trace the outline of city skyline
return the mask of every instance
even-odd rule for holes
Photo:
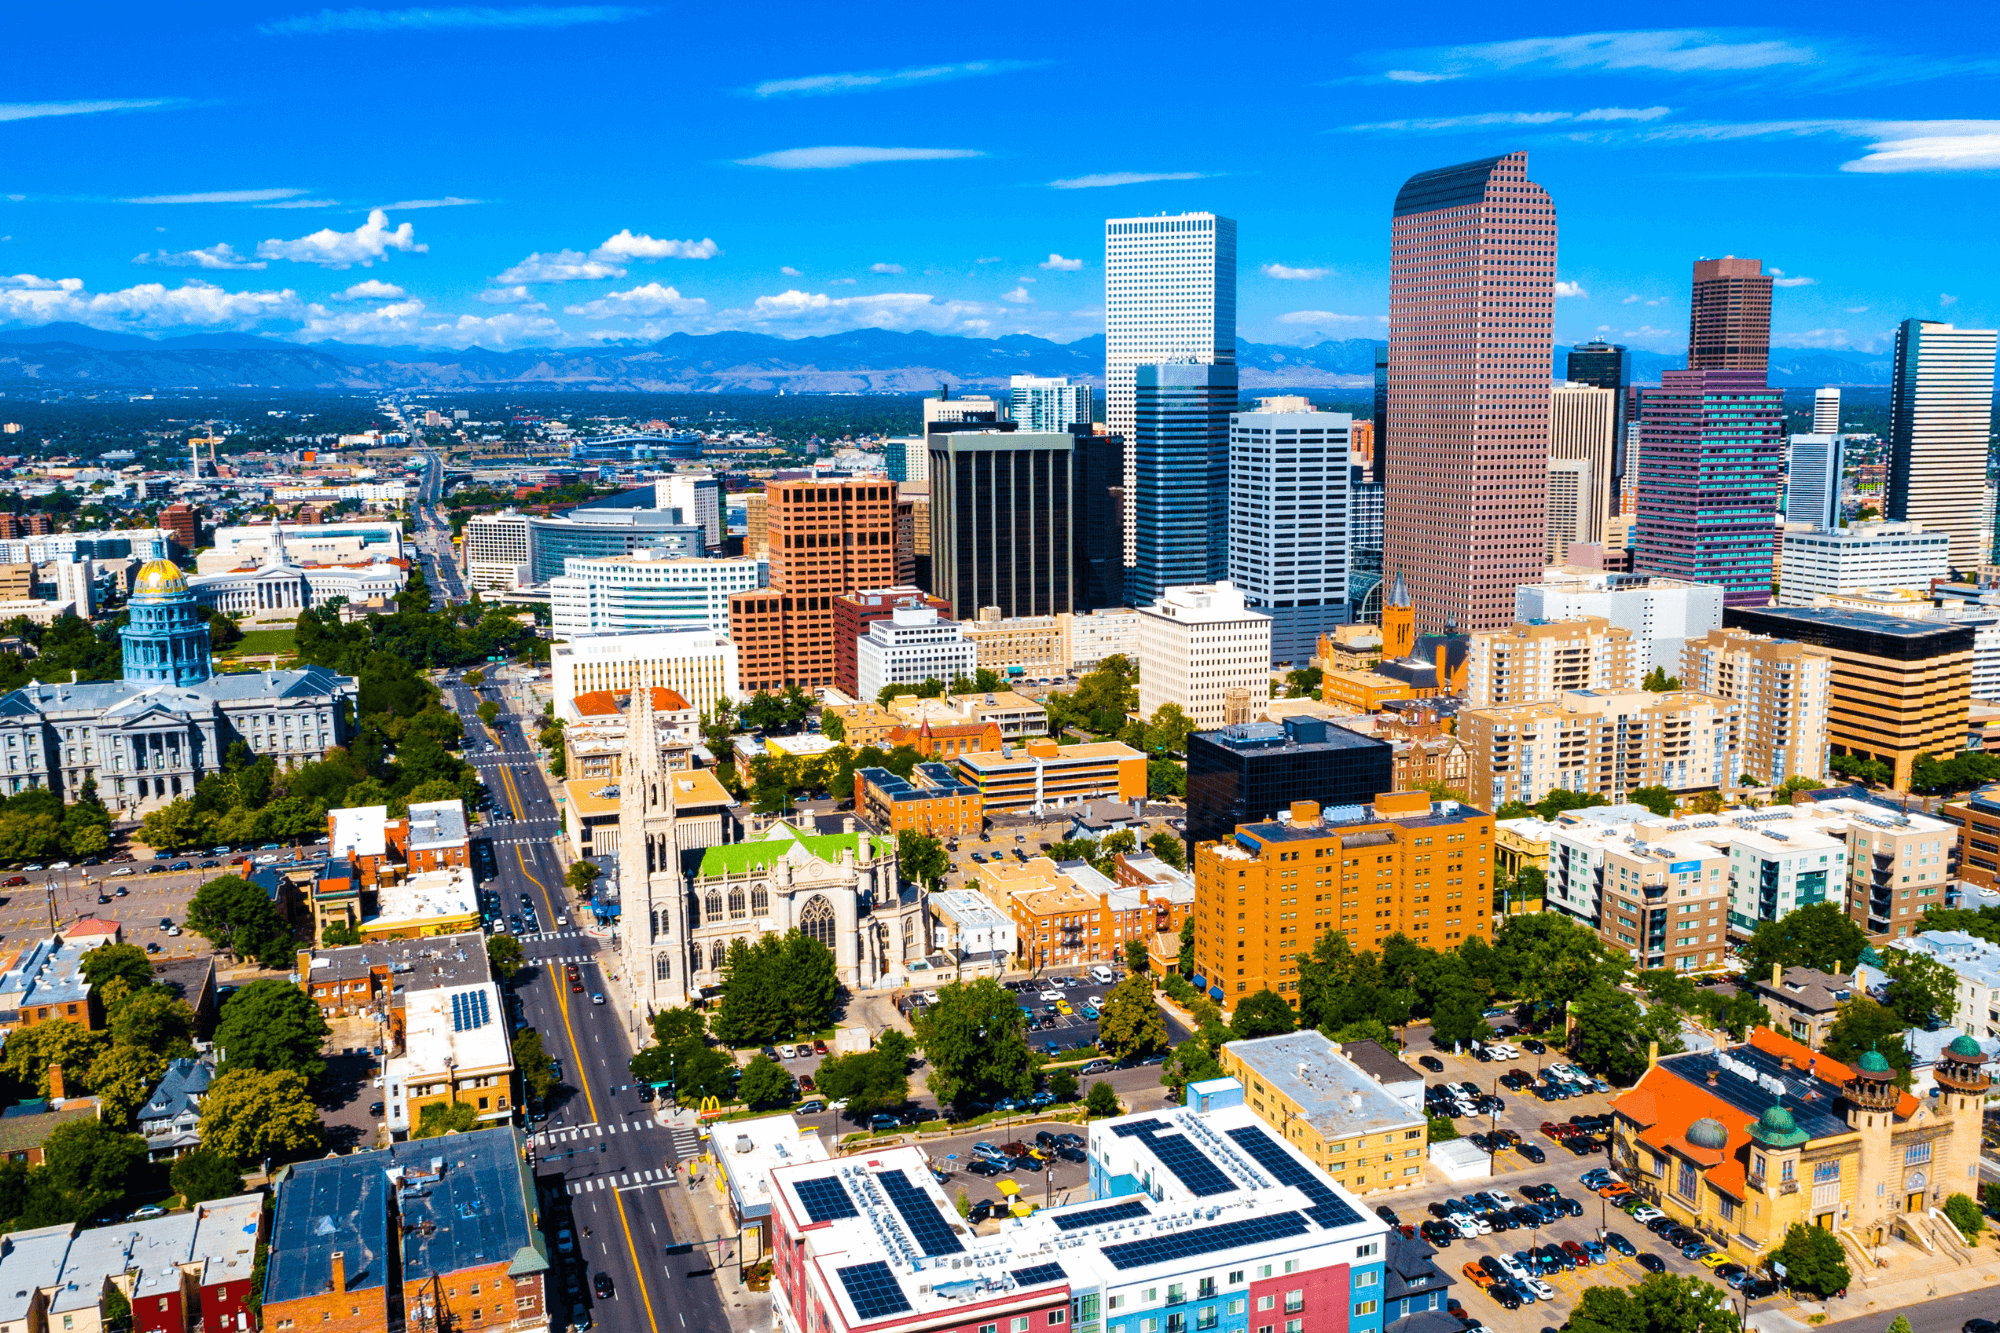
[[[1418,21],[1406,15],[1288,16],[1296,39],[1334,50],[1302,81],[1257,81],[1257,114],[1184,122],[1170,139],[1128,149],[1055,119],[1081,71],[1075,58],[1033,58],[1029,43],[976,58],[949,24],[870,27],[610,5],[341,9],[266,3],[216,6],[185,16],[120,5],[88,26],[60,8],[10,16],[15,50],[89,50],[90,61],[25,61],[0,108],[0,329],[65,320],[153,336],[224,330],[365,345],[583,346],[729,328],[797,336],[870,326],[975,336],[1026,332],[1066,342],[1104,329],[1104,219],[1208,211],[1240,221],[1239,338],[1257,343],[1386,336],[1389,251],[1378,218],[1413,171],[1524,148],[1565,215],[1554,337],[1671,352],[1685,347],[1690,259],[1755,253],[1774,274],[1774,344],[1884,349],[1906,317],[1991,328],[2000,308],[1979,226],[1995,193],[2000,121],[1982,119],[1977,91],[1999,18],[1974,12],[1949,43],[1881,48],[1871,20],[1823,7],[1761,29],[1505,30],[1467,5]],[[1167,111],[1242,86],[1243,58],[1213,47],[1161,52],[1130,110]],[[1072,50],[1113,39],[1111,19],[1062,13]],[[668,70],[666,81],[624,77],[632,65]],[[1899,120],[1866,114],[1893,98]]]

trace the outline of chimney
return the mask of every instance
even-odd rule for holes
[[[344,1260],[344,1251],[336,1250],[331,1253],[331,1290],[338,1293],[343,1293],[347,1290]]]
[[[1782,985],[1782,964],[1775,961],[1772,965],[1771,986],[1776,987]]]
[[[842,825],[842,832],[845,834],[853,834],[856,830],[856,821],[852,815],[843,816]]]
[[[1659,1056],[1659,1042],[1651,1041],[1648,1046],[1648,1069],[1657,1067]]]
[[[52,1100],[59,1101],[66,1099],[66,1093],[62,1065],[58,1063],[51,1063],[48,1070],[49,1095]]]
[[[312,960],[311,950],[299,949],[296,956],[296,966],[299,973],[301,986],[308,986]]]

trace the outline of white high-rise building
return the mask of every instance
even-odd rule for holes
[[[730,624],[729,596],[766,586],[769,576],[769,562],[752,557],[667,557],[645,549],[631,555],[595,558],[571,557],[565,561],[565,574],[549,580],[552,635],[559,640],[595,635],[708,629],[726,633]]]
[[[1044,377],[1018,375],[1011,377],[1011,417],[1018,430],[1025,432],[1062,432],[1074,424],[1088,425],[1092,422],[1094,403],[1092,386],[1087,383],[1073,383],[1069,377]]]
[[[725,634],[713,631],[596,635],[551,645],[551,687],[558,716],[577,694],[598,691],[625,692],[642,686],[673,689],[696,708],[706,711],[720,698],[738,699],[738,648]]]
[[[1613,511],[1614,435],[1618,412],[1617,390],[1566,381],[1551,388],[1549,460],[1578,461],[1588,465],[1585,470],[1565,469],[1583,489],[1575,497],[1578,511],[1574,534],[1569,541],[1602,542],[1604,518]],[[1557,483],[1556,469],[1551,466],[1551,487]],[[1550,522],[1552,536],[1557,524]]]
[[[680,509],[682,523],[699,526],[703,532],[703,539],[710,554],[720,554],[724,548],[723,506],[720,479],[712,474],[678,473],[655,479],[655,503],[659,509]]]
[[[511,591],[529,583],[529,517],[510,509],[497,514],[480,514],[469,517],[462,533],[466,580],[469,590]]]
[[[941,616],[934,608],[925,606],[895,607],[890,618],[872,621],[855,643],[858,695],[863,700],[876,699],[886,686],[898,684],[920,685],[934,678],[949,687],[956,679],[973,677],[977,669],[977,644],[966,637],[959,622]]]
[[[1815,390],[1812,433],[1816,435],[1838,435],[1840,430],[1841,391],[1837,388],[1828,387]]]
[[[973,394],[954,397],[928,397],[922,400],[922,435],[927,438],[933,423],[957,423],[966,422],[997,423],[1006,413],[1008,407],[985,394]]]
[[[1548,463],[1546,514],[1546,562],[1554,566],[1567,563],[1569,548],[1573,543],[1591,541],[1590,530],[1602,527],[1603,513],[1594,505],[1591,461],[1578,458],[1565,459],[1551,458]]]
[[[1977,495],[1985,483],[1994,390],[1996,330],[1962,329],[1946,323],[1911,318],[1898,328],[1893,376],[1886,518],[1922,522],[1927,530],[1949,534],[1952,567],[1972,570],[1990,544],[1979,531]]]
[[[1179,361],[1234,366],[1236,343],[1236,222],[1208,212],[1138,218],[1114,218],[1106,221],[1106,429],[1125,438],[1124,563],[1130,568],[1136,557],[1135,367]]]
[[[1777,605],[1812,607],[1820,597],[1882,589],[1920,589],[1928,592],[1932,580],[1950,573],[1950,537],[1917,523],[1878,522],[1839,527],[1820,527],[1789,523],[1782,534]]]
[[[1837,527],[1840,516],[1839,504],[1844,463],[1844,444],[1839,434],[1822,432],[1816,429],[1814,433],[1790,435],[1788,443],[1784,512],[1787,523],[1809,524],[1818,527]]]
[[[1139,611],[1139,712],[1149,720],[1162,704],[1175,703],[1202,730],[1225,726],[1228,695],[1239,688],[1250,720],[1269,702],[1271,681],[1271,619],[1248,606],[1241,591],[1225,581],[1213,584],[1166,587],[1159,601]]]
[[[1634,642],[1634,669],[1642,677],[1658,666],[1671,675],[1679,671],[1684,641],[1722,627],[1724,591],[1720,585],[1695,583],[1649,574],[1626,574],[1552,567],[1544,571],[1542,583],[1517,586],[1515,618],[1519,621],[1557,621],[1594,615],[1631,632]]]
[[[1247,605],[1271,617],[1271,661],[1304,666],[1313,656],[1318,637],[1347,622],[1348,487],[1352,415],[1292,409],[1292,404],[1267,398],[1258,410],[1231,414],[1229,455],[1229,576]]]

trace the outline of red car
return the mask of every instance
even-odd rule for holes
[[[1575,1262],[1578,1269],[1590,1267],[1591,1262],[1590,1255],[1581,1244],[1573,1240],[1563,1241],[1561,1247]]]
[[[25,875],[15,875],[0,881],[0,887],[13,887],[26,885],[30,882]]]
[[[816,1039],[813,1043],[813,1050],[814,1054],[823,1056],[828,1054],[828,1047],[824,1041]]]

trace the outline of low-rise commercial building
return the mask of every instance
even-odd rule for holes
[[[1224,1044],[1217,1053],[1223,1071],[1242,1085],[1249,1109],[1341,1186],[1363,1195],[1411,1187],[1422,1182],[1429,1123],[1420,1103],[1414,1109],[1349,1059],[1324,1034],[1310,1030]]]
[[[738,649],[726,634],[709,630],[668,633],[605,634],[550,645],[552,695],[559,713],[567,700],[589,691],[627,692],[638,686],[662,687],[674,690],[699,710],[710,711],[718,700],[738,698]]]
[[[571,698],[558,714],[565,723],[562,740],[567,778],[584,780],[616,779],[622,776],[627,727],[626,718],[634,693],[606,691],[589,691]],[[694,751],[701,742],[699,712],[675,690],[651,686],[651,703],[663,770],[682,771],[694,768]]]
[[[1951,571],[1949,532],[1926,530],[1921,522],[1877,522],[1828,527],[1807,523],[1787,523],[1782,534],[1777,605],[1812,608],[1820,597],[1884,588],[1929,588],[1932,579],[1947,577]]]
[[[872,700],[828,705],[822,710],[822,727],[826,726],[828,717],[839,718],[840,741],[856,751],[870,745],[889,749],[888,737],[905,724],[900,716]]]
[[[1037,738],[999,750],[960,754],[955,761],[960,777],[979,792],[983,810],[988,813],[1056,809],[1103,798],[1125,801],[1143,798],[1147,789],[1147,759],[1144,753],[1117,741],[1059,746],[1053,739]]]
[[[959,975],[999,975],[1011,966],[1019,946],[1012,914],[998,909],[982,894],[966,889],[950,889],[931,893],[925,901],[932,916],[932,950],[945,956],[958,969]]]
[[[1685,691],[1666,692],[1577,690],[1564,693],[1558,701],[1460,711],[1459,733],[1469,753],[1469,794],[1498,808],[1513,800],[1533,805],[1555,789],[1597,794],[1616,801],[1642,786],[1663,786],[1674,792],[1733,789],[1740,770],[1738,731],[1739,706],[1731,700]]]
[[[970,681],[977,669],[977,649],[967,640],[960,625],[928,607],[896,607],[889,618],[874,620],[855,644],[857,687],[861,698],[876,698],[890,685],[920,685],[933,680],[948,685],[962,678]]]
[[[0,1031],[29,1027],[53,1019],[69,1021],[94,1032],[104,1026],[103,1007],[82,967],[83,955],[107,940],[94,937],[73,939],[64,933],[25,944],[3,961],[6,970],[0,973]]]
[[[354,946],[299,952],[296,962],[300,988],[314,1000],[327,1020],[380,1013],[392,1038],[405,1028],[403,1007],[408,995],[437,989],[479,985],[493,980],[481,932],[475,931],[460,936],[376,941]]]
[[[961,622],[963,637],[975,646],[978,666],[1007,676],[1037,680],[1059,680],[1068,674],[1063,618],[1057,615],[1002,618],[999,607],[980,607],[975,618]]]
[[[427,1110],[434,1105],[447,1117],[459,1105],[471,1107],[476,1127],[511,1124],[520,1100],[514,1081],[510,1026],[503,996],[495,983],[487,981],[418,991],[405,995],[403,1031],[398,1048],[384,1061],[385,1123],[392,1135],[405,1136],[422,1125]]]
[[[710,768],[675,772],[675,832],[681,850],[719,846],[734,839],[736,801]],[[571,855],[580,859],[615,854],[619,844],[619,785],[595,779],[572,779],[563,784],[563,821]]]

